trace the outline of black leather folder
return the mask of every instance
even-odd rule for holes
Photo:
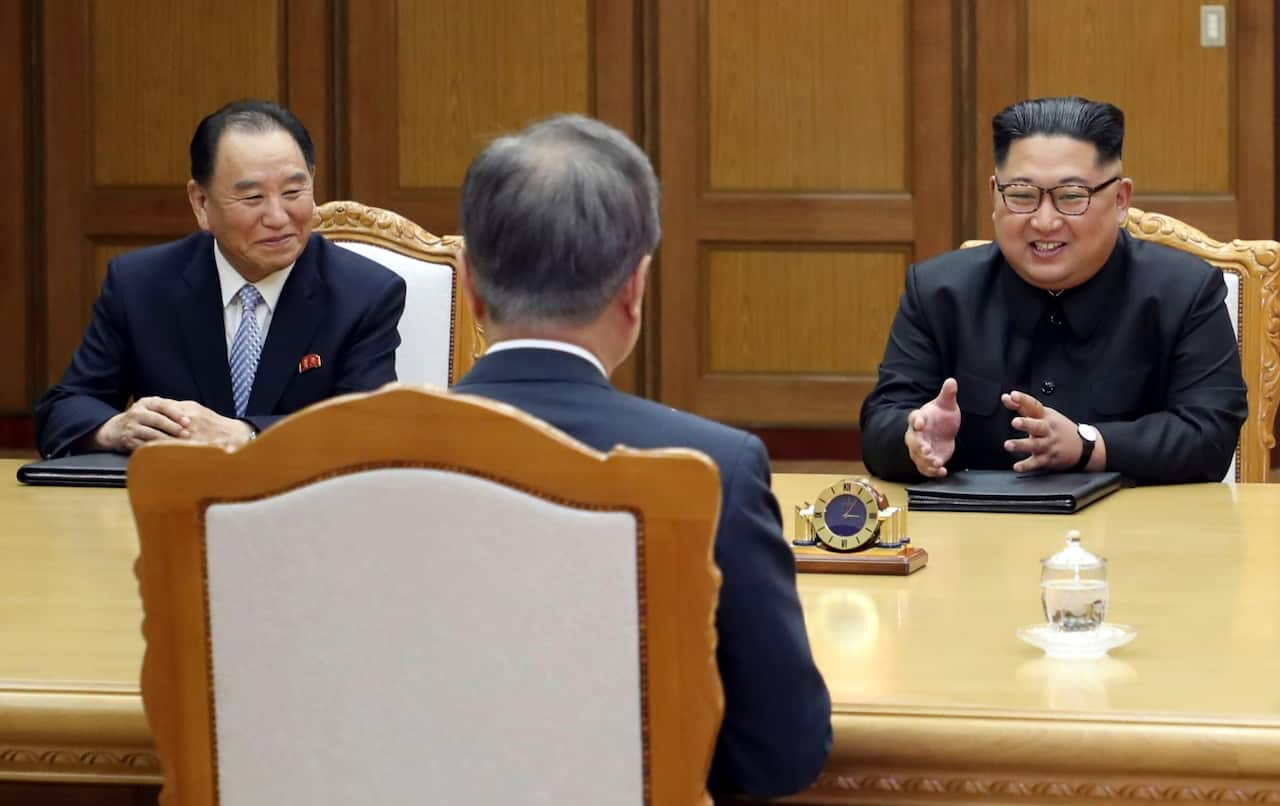
[[[128,456],[114,453],[90,453],[86,454],[38,461],[21,466],[17,472],[17,479],[24,484],[42,485],[96,487],[125,487]]]
[[[909,509],[917,511],[939,511],[1062,514],[1073,513],[1122,487],[1122,475],[1115,472],[1085,473],[1017,473],[1013,471],[968,470],[955,472],[943,478],[907,487]]]

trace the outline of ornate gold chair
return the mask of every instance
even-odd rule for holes
[[[161,801],[169,806],[228,804],[606,803],[709,804],[705,784],[723,704],[714,651],[718,574],[711,556],[719,503],[718,472],[705,455],[685,450],[594,452],[511,406],[399,384],[373,393],[336,398],[297,413],[237,452],[173,442],[141,448],[130,464],[129,493],[141,539],[137,570],[144,610],[143,700],[165,776]]]
[[[481,340],[469,306],[464,302],[458,274],[458,253],[463,243],[460,236],[435,236],[397,213],[351,201],[332,201],[318,206],[313,221],[315,232],[396,272],[406,281],[406,304],[399,326],[402,343],[396,355],[397,376],[400,381],[446,387],[464,374],[480,353]]]
[[[1249,415],[1242,429],[1236,455],[1225,479],[1243,482],[1264,482],[1268,480],[1271,450],[1275,444],[1274,427],[1280,388],[1280,244],[1271,240],[1219,242],[1179,220],[1163,214],[1129,208],[1125,228],[1131,235],[1196,255],[1222,270],[1228,291],[1226,301],[1239,344],[1243,373],[1248,389]],[[966,241],[961,248],[984,244],[988,241]]]

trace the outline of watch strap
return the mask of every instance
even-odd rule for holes
[[[1081,454],[1079,460],[1070,468],[1068,472],[1083,472],[1086,468],[1091,458],[1096,445],[1096,440],[1086,439],[1080,429],[1080,425],[1077,425],[1077,436],[1081,439],[1082,447]]]

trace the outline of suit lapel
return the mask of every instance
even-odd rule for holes
[[[179,319],[179,329],[184,335],[187,363],[199,391],[198,399],[209,408],[224,416],[234,416],[234,406],[227,352],[225,321],[217,270],[214,262],[212,238],[207,236],[196,250],[195,255],[182,274],[184,285],[178,293],[174,313]]]
[[[318,248],[316,242],[320,236],[312,235],[308,247],[299,258],[283,288],[272,318],[257,370],[247,409],[250,414],[268,414],[274,412],[286,386],[298,373],[298,361],[307,353],[314,334],[324,317],[327,295],[318,267]]]

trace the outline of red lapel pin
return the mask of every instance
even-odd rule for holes
[[[313,369],[320,368],[322,364],[321,358],[318,354],[313,353],[305,355],[299,362],[298,367],[299,375]]]

